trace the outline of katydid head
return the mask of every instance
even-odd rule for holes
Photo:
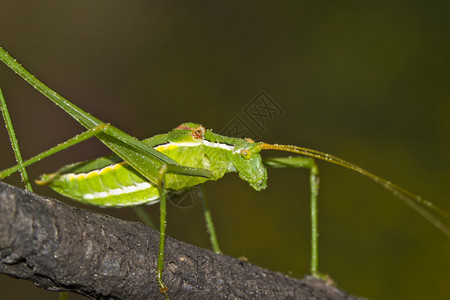
[[[254,189],[258,191],[267,187],[267,171],[264,165],[263,165],[260,153],[259,153],[261,149],[258,143],[254,143],[250,138],[245,140],[240,140],[235,144],[235,148],[233,152],[232,161],[234,166],[238,172],[240,178],[248,182]]]
[[[189,122],[178,125],[178,127],[169,132],[168,141],[187,142],[196,142],[201,141],[204,137],[206,131],[205,127],[199,124]]]
[[[266,188],[267,184],[267,173],[259,153],[261,149],[258,143],[254,143],[251,139],[243,139],[226,137],[216,134],[197,123],[188,122],[180,125],[171,131],[168,135],[168,140],[174,142],[181,142],[202,145],[210,149],[223,149],[231,152],[231,165],[229,155],[222,157],[222,162],[212,152],[207,153],[206,156],[212,155],[216,157],[216,168],[221,165],[230,171],[234,171],[238,172],[240,178],[248,182],[256,190],[260,190]],[[225,168],[218,171],[219,177],[223,176]]]

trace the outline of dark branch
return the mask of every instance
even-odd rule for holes
[[[0,182],[0,272],[16,278],[26,279],[47,290],[73,292],[99,299],[163,299],[155,280],[159,236],[157,231],[138,223],[125,221],[71,207],[56,200],[41,197]],[[343,299],[355,299],[343,291],[311,277],[301,280],[290,278],[282,274],[266,270],[225,255],[218,255],[210,251],[187,244],[168,237],[166,247],[166,261],[164,275],[164,281],[169,288],[170,299]]]

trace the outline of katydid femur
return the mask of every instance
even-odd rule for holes
[[[243,139],[221,136],[196,123],[184,123],[166,134],[159,135],[140,141],[129,135],[89,114],[62,97],[35,78],[5,51],[0,47],[0,59],[23,78],[89,130],[51,149],[13,167],[0,172],[0,179],[22,169],[39,160],[94,136],[111,149],[115,154],[94,160],[69,165],[52,174],[42,176],[37,183],[49,186],[67,197],[86,203],[99,206],[130,206],[160,202],[160,247],[156,277],[162,293],[167,297],[167,288],[163,282],[166,203],[166,192],[174,190],[187,189],[210,180],[217,180],[229,172],[236,172],[256,190],[265,189],[267,182],[267,172],[265,167],[303,167],[310,168],[312,240],[311,273],[318,277],[318,233],[317,216],[318,170],[314,159],[324,160],[350,169],[370,178],[381,185],[414,209],[444,233],[450,237],[450,229],[430,213],[428,209],[439,213],[449,219],[448,214],[427,201],[355,165],[334,156],[314,150],[301,147],[255,142],[250,139]],[[259,153],[263,150],[277,150],[299,154],[304,156],[293,157],[262,159]],[[214,250],[220,252],[207,204],[204,200],[205,216]]]

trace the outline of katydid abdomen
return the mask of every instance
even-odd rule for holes
[[[159,193],[155,183],[149,182],[146,178],[116,155],[112,155],[90,161],[77,163],[62,168],[55,173],[42,175],[38,183],[43,185],[47,185],[59,193],[67,197],[81,202],[99,206],[111,207],[116,206],[130,206],[142,204],[151,204],[159,202]],[[204,137],[206,130],[201,125],[190,123],[184,123],[166,135],[161,135],[143,141],[174,160],[183,166],[206,169],[213,173],[213,177],[209,178],[174,174],[167,174],[165,180],[166,189],[177,190],[188,188],[203,183],[208,180],[216,180],[222,177],[225,173],[239,171],[239,162],[236,166],[235,162],[244,159],[248,163],[254,161],[259,167],[262,163],[259,153],[247,159],[243,158],[240,150],[250,148],[253,143],[243,145],[241,140],[240,145],[229,144],[215,140],[211,141]],[[265,188],[265,179],[257,181],[261,188]],[[264,178],[267,173],[263,172]]]
[[[39,184],[48,185],[57,192],[67,197],[81,202],[99,206],[124,206],[137,205],[145,203],[157,203],[159,196],[158,189],[149,183],[146,179],[127,164],[123,162],[88,172],[78,172],[74,168],[74,172],[64,173],[44,174],[38,182]]]

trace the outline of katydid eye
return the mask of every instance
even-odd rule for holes
[[[251,153],[246,149],[242,149],[240,152],[241,156],[246,159],[250,159],[251,155]]]

